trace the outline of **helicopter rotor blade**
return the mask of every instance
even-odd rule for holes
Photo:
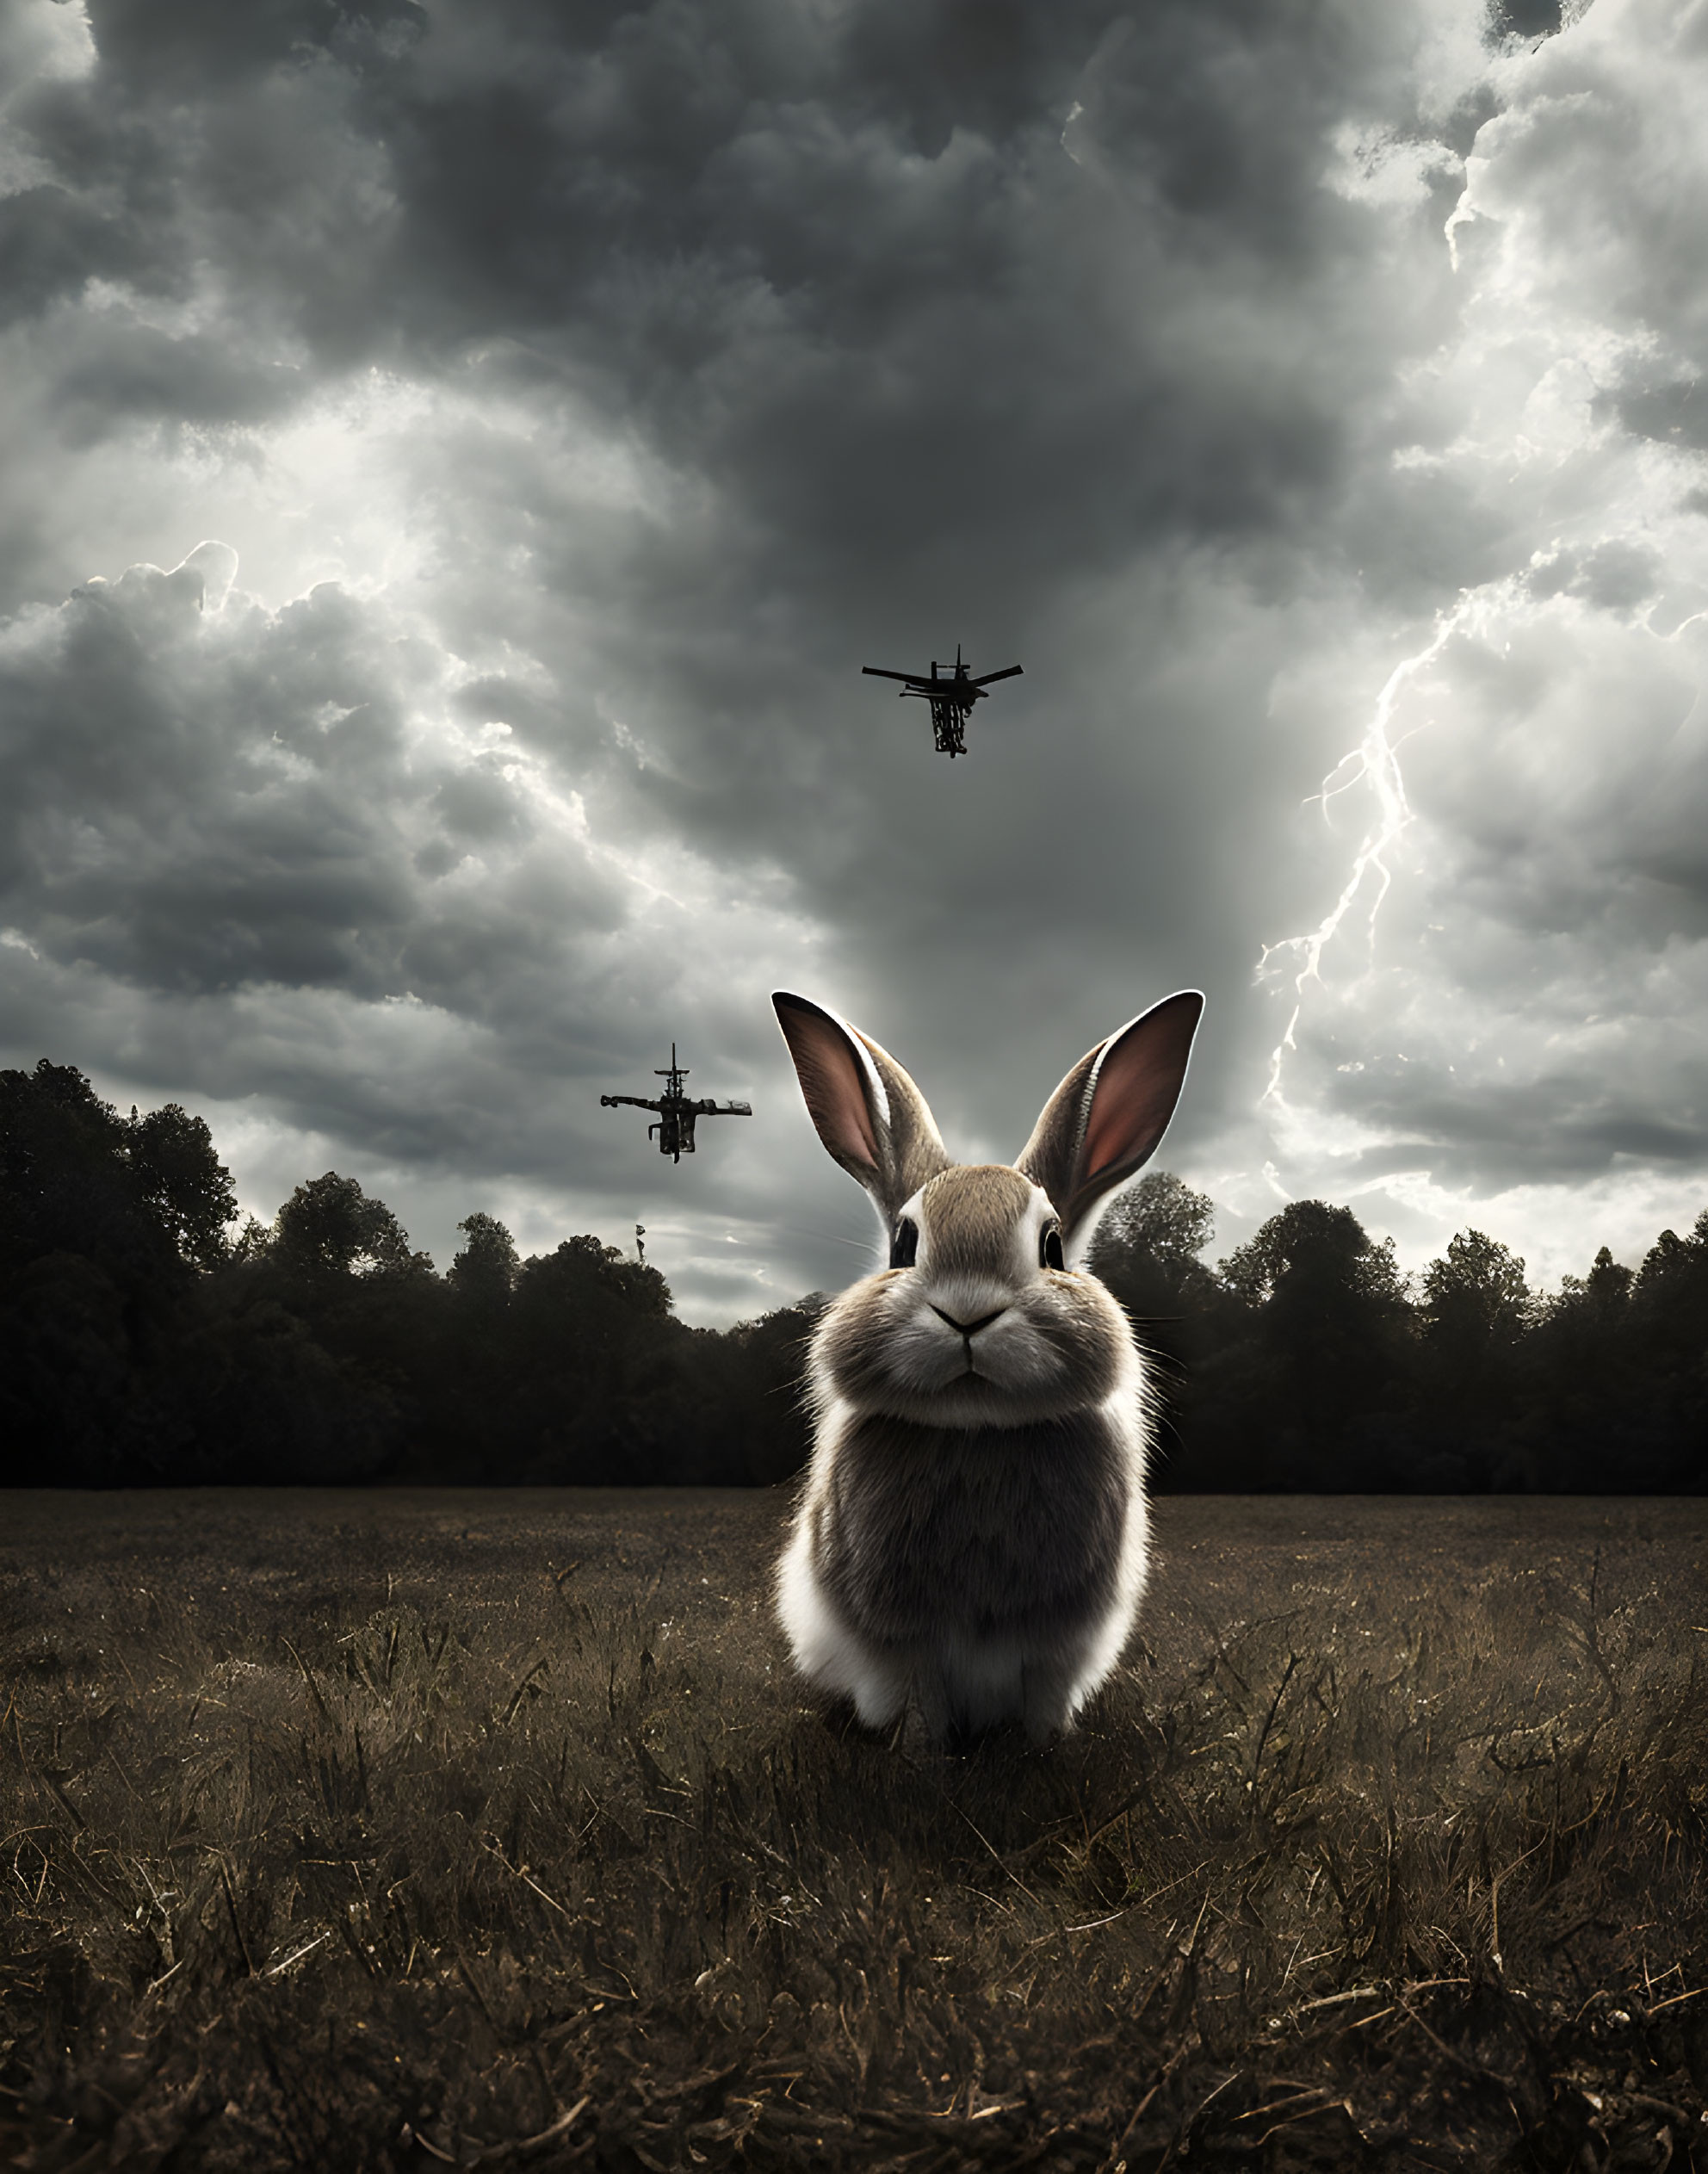
[[[1024,667],[1017,666],[981,676],[972,680],[971,684],[975,686],[984,686],[993,682],[1021,674]]]
[[[862,668],[863,673],[870,676],[880,676],[912,684],[920,684],[924,676],[894,671],[884,668],[866,666]]]

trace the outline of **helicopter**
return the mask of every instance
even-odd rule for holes
[[[682,1091],[688,1068],[678,1065],[674,1041],[670,1068],[655,1068],[655,1075],[668,1081],[662,1097],[651,1100],[628,1095],[600,1095],[601,1106],[632,1106],[659,1112],[659,1123],[648,1126],[648,1137],[658,1135],[659,1151],[678,1163],[683,1155],[696,1152],[695,1126],[697,1117],[718,1115],[752,1116],[752,1106],[745,1101],[728,1101],[720,1104],[709,1099],[691,1099]]]
[[[867,666],[862,668],[865,675],[884,677],[902,681],[901,696],[923,696],[930,703],[936,751],[946,753],[951,760],[966,753],[965,724],[977,700],[982,698],[991,683],[1021,674],[1023,668],[1018,665],[972,678],[962,660],[959,643],[952,673],[939,674],[938,662],[933,659],[928,677]]]

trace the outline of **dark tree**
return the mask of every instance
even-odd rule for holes
[[[1687,1238],[1664,1230],[1643,1261],[1631,1288],[1629,1315],[1643,1376],[1638,1392],[1652,1420],[1637,1443],[1630,1476],[1631,1485],[1681,1485],[1699,1490],[1708,1486],[1708,1209],[1703,1210]]]
[[[1087,1256],[1086,1267],[1109,1286],[1138,1319],[1178,1313],[1185,1304],[1208,1298],[1215,1279],[1198,1256],[1213,1235],[1215,1211],[1212,1201],[1167,1172],[1153,1172],[1120,1195],[1104,1215]]]
[[[1522,1260],[1486,1234],[1472,1229],[1455,1235],[1445,1253],[1424,1272],[1421,1321],[1426,1384],[1433,1401],[1458,1413],[1474,1409],[1488,1416],[1504,1408],[1515,1386],[1513,1360],[1535,1312]]]
[[[510,1230],[494,1217],[477,1211],[457,1225],[467,1242],[453,1260],[447,1279],[457,1298],[488,1307],[504,1305],[512,1294],[520,1272],[520,1261]]]
[[[226,1229],[238,1216],[229,1169],[219,1162],[207,1121],[190,1115],[175,1103],[156,1111],[141,1116],[133,1106],[126,1131],[125,1149],[141,1200],[173,1239],[183,1258],[206,1269],[224,1259],[229,1246]]]
[[[1222,1282],[1245,1314],[1247,1330],[1228,1356],[1233,1386],[1268,1442],[1271,1483],[1377,1491],[1400,1483],[1395,1469],[1394,1421],[1405,1404],[1412,1312],[1389,1241],[1375,1245],[1351,1211],[1316,1200],[1290,1202],[1222,1265]]]
[[[458,1224],[466,1243],[454,1258],[445,1280],[444,1300],[431,1349],[422,1353],[417,1377],[417,1423],[412,1448],[419,1465],[440,1479],[500,1479],[517,1476],[524,1456],[516,1418],[523,1367],[513,1295],[523,1268],[506,1226],[487,1213],[475,1212]]]
[[[15,1263],[56,1250],[74,1253],[98,1262],[126,1285],[141,1285],[177,1249],[162,1225],[128,1156],[128,1128],[78,1070],[43,1060],[31,1071],[0,1071],[0,1246]]]
[[[1430,1265],[1423,1277],[1425,1334],[1437,1350],[1459,1349],[1476,1356],[1512,1349],[1521,1338],[1531,1315],[1531,1295],[1525,1279],[1525,1263],[1506,1247],[1482,1232],[1471,1229],[1451,1239],[1445,1255]]]
[[[1414,1483],[1456,1492],[1511,1484],[1522,1467],[1516,1457],[1512,1423],[1524,1390],[1524,1342],[1539,1310],[1525,1282],[1524,1261],[1489,1236],[1472,1229],[1452,1237],[1445,1254],[1423,1273],[1414,1446]]]
[[[808,1347],[828,1298],[818,1293],[725,1332],[690,1331],[677,1367],[681,1409],[676,1429],[682,1453],[670,1477],[689,1483],[772,1484],[800,1471],[809,1454],[811,1434],[805,1396]]]
[[[394,1214],[383,1202],[366,1195],[357,1181],[331,1172],[298,1186],[277,1213],[273,1248],[281,1265],[300,1273],[339,1278],[386,1271],[405,1272],[418,1264],[406,1236]]]
[[[267,1231],[252,1221],[202,1284],[194,1335],[187,1349],[197,1445],[188,1477],[317,1483],[362,1482],[389,1475],[413,1453],[422,1396],[439,1353],[438,1321],[445,1296],[426,1255],[414,1254],[393,1211],[350,1179],[331,1171],[297,1187]]]
[[[1215,1483],[1225,1464],[1226,1445],[1212,1447],[1201,1417],[1210,1365],[1216,1347],[1225,1299],[1213,1273],[1198,1256],[1214,1232],[1214,1203],[1168,1172],[1150,1172],[1117,1197],[1101,1218],[1085,1265],[1106,1285],[1129,1314],[1148,1356],[1151,1382],[1160,1400],[1162,1424],[1154,1476],[1161,1486],[1201,1487]]]
[[[1591,1272],[1581,1285],[1589,1310],[1597,1317],[1611,1322],[1624,1319],[1635,1279],[1635,1272],[1613,1260],[1609,1248],[1604,1246],[1598,1250]]]
[[[1102,1218],[1090,1254],[1092,1272],[1107,1279],[1105,1265],[1142,1258],[1167,1267],[1177,1278],[1202,1265],[1197,1259],[1214,1233],[1215,1205],[1208,1196],[1194,1191],[1170,1172],[1151,1171],[1117,1197]]]
[[[191,1273],[138,1179],[128,1155],[129,1129],[77,1069],[42,1061],[31,1071],[0,1071],[0,1421],[13,1479],[26,1472],[74,1483],[98,1483],[168,1469],[185,1430],[173,1366],[176,1328],[191,1294]]]
[[[1659,1347],[1674,1357],[1700,1361],[1708,1339],[1704,1324],[1708,1322],[1708,1208],[1698,1216],[1690,1236],[1682,1239],[1670,1229],[1662,1231],[1630,1286],[1631,1300],[1645,1326]]]
[[[689,1334],[673,1318],[669,1286],[658,1269],[634,1260],[589,1235],[566,1240],[552,1254],[530,1259],[521,1271],[512,1306],[517,1375],[513,1406],[517,1443],[529,1476],[541,1482],[594,1480],[603,1483],[654,1483],[666,1475],[678,1450],[669,1427],[682,1340]]]

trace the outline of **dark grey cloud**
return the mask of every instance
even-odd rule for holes
[[[76,1027],[55,1052],[255,1122],[258,1170],[312,1141],[422,1209],[442,1251],[458,1183],[496,1187],[517,1217],[674,1219],[684,1291],[720,1308],[830,1279],[860,1216],[801,1133],[763,992],[805,982],[894,1044],[968,1148],[1011,1154],[1055,1079],[1088,1044],[1172,986],[1210,989],[1204,1048],[1169,1152],[1248,1220],[1281,1193],[1428,1180],[1380,1196],[1410,1235],[1433,1232],[1464,1191],[1562,1219],[1560,1187],[1696,1167],[1695,1044],[1666,1023],[1695,985],[1702,908],[1699,458],[1705,181],[1689,28],[1662,0],[1604,0],[1583,20],[1441,0],[1389,10],[1203,0],[652,6],[93,0],[84,14],[16,0],[0,178],[0,614],[3,978],[17,1036]],[[1269,1098],[1299,946],[1251,983],[1262,946],[1324,926],[1381,802],[1358,785],[1321,812],[1299,804],[1365,734],[1396,665],[1428,655],[1393,707],[1408,807],[1372,950],[1367,886],[1332,932]],[[706,1089],[764,1100],[684,1174],[659,1172],[596,1097],[661,1061],[677,1033]],[[980,665],[1025,665],[978,716],[966,765],[931,757],[919,715],[857,672],[947,655],[959,639]],[[214,535],[242,561],[228,600],[158,570]]]
[[[1360,361],[1345,339],[1253,349],[1265,317],[1296,319],[1300,281],[1342,268],[1363,214],[1321,189],[1326,137],[1349,106],[1388,98],[1410,34],[1338,9],[1285,20],[1270,10],[1179,5],[1127,16],[1113,7],[853,9],[826,20],[766,7],[341,10],[93,8],[96,67],[19,102],[14,121],[56,181],[29,195],[59,277],[126,275],[145,293],[183,296],[211,276],[230,321],[256,319],[306,342],[324,369],[406,354],[449,368],[504,339],[537,341],[616,417],[639,418],[660,446],[754,501],[791,539],[831,551],[832,579],[878,543],[918,553],[920,527],[895,504],[896,486],[958,490],[963,517],[1012,519],[1017,488],[1031,501],[1012,551],[1092,553],[1165,524],[1211,536],[1266,523],[1331,470]],[[272,399],[273,364],[257,350],[257,402]],[[1377,341],[1362,360],[1366,384],[1385,359]]]
[[[1621,1156],[1696,1171],[1708,1157],[1708,1099],[1697,1092],[1673,1117],[1659,1116],[1641,1087],[1621,1080],[1592,1083],[1578,1070],[1504,1084],[1482,1078],[1459,1090],[1432,1067],[1396,1064],[1371,1068],[1351,1105],[1368,1121],[1395,1130],[1395,1137],[1349,1160],[1348,1174],[1357,1183],[1426,1166],[1438,1183],[1447,1187],[1485,1181],[1493,1166],[1506,1185],[1572,1184],[1589,1175],[1605,1174]]]
[[[64,185],[46,183],[22,189],[0,202],[0,322],[38,316],[59,298],[77,293],[90,278],[121,278],[145,266],[148,251],[135,222],[114,220]]]
[[[188,565],[171,574],[135,567],[116,583],[90,582],[0,661],[0,707],[8,719],[9,785],[4,876],[9,901],[51,958],[90,964],[143,989],[208,995],[269,985],[318,987],[368,1000],[408,994],[480,1018],[512,998],[531,958],[562,957],[624,917],[618,887],[556,838],[548,869],[529,861],[533,827],[502,753],[415,764],[408,741],[411,705],[432,698],[430,660],[353,598],[329,584],[272,615],[238,597],[205,628],[200,574]],[[487,854],[489,883],[469,907],[441,906],[442,886],[473,848]]]

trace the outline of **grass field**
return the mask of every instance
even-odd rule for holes
[[[1074,1738],[1040,1756],[999,1738],[962,1757],[839,1731],[799,1696],[765,1613],[764,1582],[785,1507],[774,1495],[15,1493],[0,1503],[5,1681],[0,1849],[0,2164],[33,2169],[828,2168],[965,2170],[1708,2168],[1708,1502],[1172,1497],[1158,1506],[1159,1570],[1132,1661]]]

